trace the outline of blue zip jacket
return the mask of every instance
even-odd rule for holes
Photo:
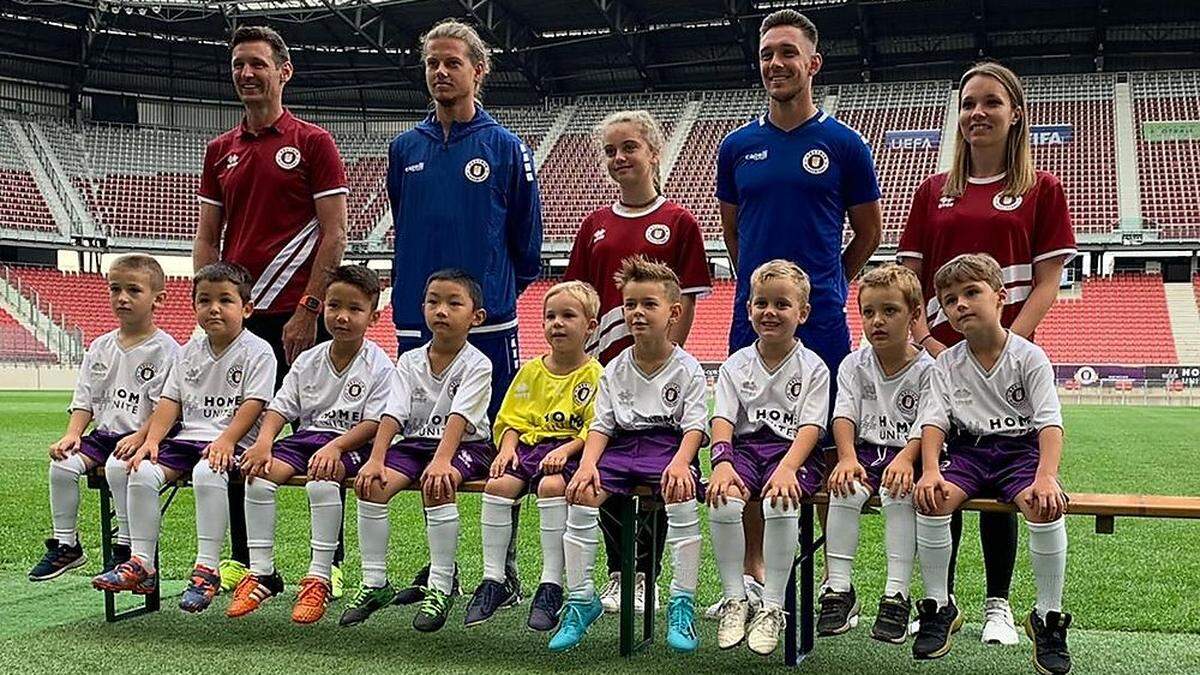
[[[397,331],[413,331],[425,328],[421,305],[426,278],[434,271],[453,266],[470,272],[482,286],[487,317],[484,327],[515,326],[517,295],[539,276],[542,238],[541,210],[532,151],[477,104],[475,117],[468,123],[453,122],[448,139],[433,113],[414,128],[397,136],[390,145],[387,185],[395,233],[392,300],[393,318]]]

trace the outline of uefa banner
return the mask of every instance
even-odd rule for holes
[[[1033,125],[1030,130],[1030,137],[1031,145],[1037,146],[1042,145],[1057,145],[1069,143],[1073,141],[1073,125],[1067,124],[1058,124],[1054,125]]]
[[[1055,376],[1058,381],[1074,380],[1084,386],[1092,386],[1101,384],[1106,381],[1126,380],[1141,381],[1179,381],[1188,386],[1200,386],[1200,366],[1179,365],[1175,366],[1134,366],[1112,365],[1072,365],[1064,364],[1055,366]]]
[[[940,147],[941,130],[934,129],[926,130],[907,130],[885,131],[884,142],[885,148],[889,150],[925,150],[936,149]]]
[[[1145,121],[1142,125],[1142,136],[1145,141],[1200,140],[1200,121]]]

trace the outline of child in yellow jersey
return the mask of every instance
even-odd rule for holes
[[[593,415],[593,403],[603,369],[599,363],[585,353],[584,346],[590,334],[597,328],[598,293],[586,282],[572,281],[554,285],[544,296],[544,330],[551,352],[522,366],[505,395],[494,426],[494,438],[499,448],[483,497],[481,520],[484,577],[467,608],[465,622],[468,627],[488,621],[498,609],[516,604],[520,595],[506,584],[505,561],[512,534],[511,510],[516,499],[528,490],[537,490],[543,558],[542,580],[533,598],[528,624],[533,630],[548,631],[556,627],[563,599],[562,581],[564,570],[563,538],[567,519],[566,484],[576,468]]]

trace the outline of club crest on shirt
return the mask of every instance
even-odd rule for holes
[[[1006,401],[1012,406],[1016,407],[1026,402],[1027,398],[1027,393],[1025,387],[1019,382],[1008,387],[1005,394]]]
[[[367,386],[360,378],[353,378],[348,382],[344,392],[344,398],[349,401],[358,401],[363,395]]]
[[[242,383],[244,374],[241,365],[234,365],[227,371],[226,378],[226,382],[232,387],[237,387]]]
[[[468,180],[476,183],[480,183],[486,180],[490,175],[490,166],[483,158],[473,158],[465,165],[464,173]]]
[[[667,383],[662,390],[662,400],[668,405],[674,405],[679,399],[681,390],[678,384],[674,383]]]
[[[803,390],[803,380],[798,376],[793,376],[787,383],[785,393],[786,396],[789,401],[794,402],[799,399]]]
[[[803,156],[802,163],[803,168],[809,173],[815,175],[819,175],[823,173],[828,169],[830,162],[828,155],[823,150],[817,149],[811,149]]]
[[[996,210],[1008,212],[1015,210],[1020,207],[1023,201],[1022,196],[1009,196],[1002,193],[997,193],[992,200],[993,206]]]
[[[147,383],[154,379],[156,372],[156,366],[151,362],[143,362],[136,369],[135,374],[138,381],[142,383]]]
[[[577,405],[584,405],[587,401],[591,399],[595,392],[594,386],[588,382],[580,382],[575,387],[572,393],[573,402]]]
[[[290,170],[298,166],[301,160],[301,154],[299,150],[292,146],[284,146],[277,151],[275,155],[276,164],[282,169],[286,170]]]
[[[669,227],[665,224],[658,223],[649,225],[645,231],[645,237],[648,242],[657,245],[664,245],[669,241],[671,234]]]
[[[911,423],[915,419],[919,402],[919,394],[916,390],[906,387],[899,390],[896,394],[894,400],[894,404],[904,420]]]

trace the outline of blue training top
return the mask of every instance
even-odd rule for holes
[[[387,184],[395,236],[392,300],[393,320],[398,331],[418,331],[425,327],[422,309],[423,290],[428,275],[446,267],[462,268],[474,276],[483,288],[487,327],[516,327],[516,296],[539,276],[542,239],[541,209],[531,150],[477,104],[475,117],[468,123],[453,122],[448,139],[433,112],[414,128],[397,136],[390,145]]]

